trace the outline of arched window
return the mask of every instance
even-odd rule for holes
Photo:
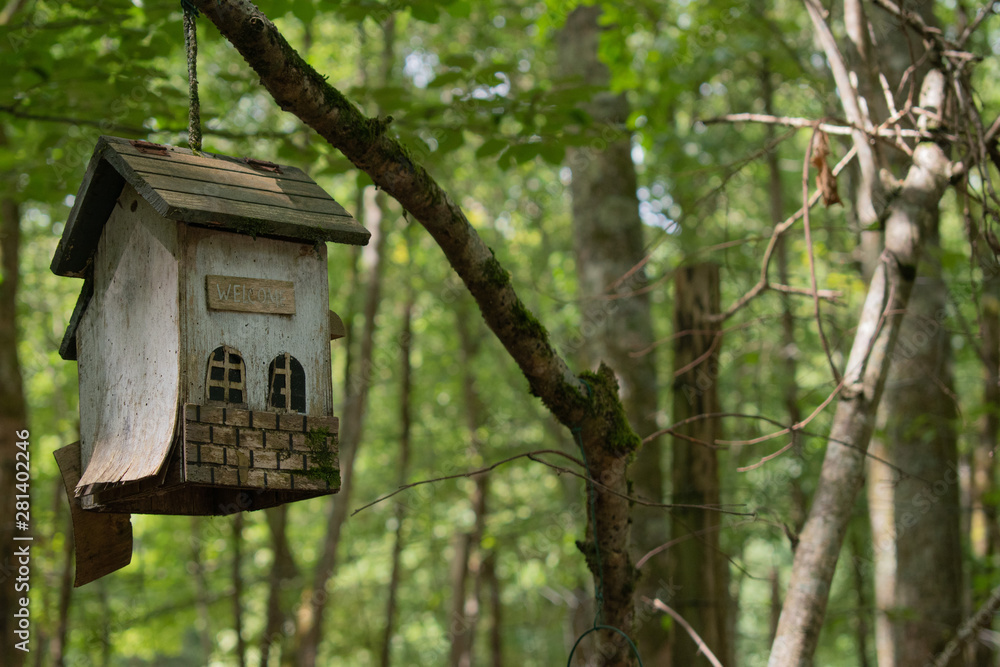
[[[206,396],[209,401],[242,404],[246,404],[245,366],[241,355],[238,350],[227,346],[220,346],[212,352],[209,359],[206,383]]]
[[[303,366],[287,352],[276,357],[269,366],[269,392],[268,404],[271,409],[285,410],[302,413],[306,413],[306,401],[305,378]]]

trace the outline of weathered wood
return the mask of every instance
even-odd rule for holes
[[[329,337],[329,292],[325,245],[315,246],[220,232],[187,226],[182,233],[184,278],[183,317],[184,383],[183,402],[204,404],[206,395],[206,371],[210,354],[219,346],[226,345],[238,351],[244,360],[246,372],[246,408],[263,411],[268,409],[268,367],[275,358],[285,353],[291,354],[305,369],[306,413],[312,415],[333,414],[333,400]],[[280,281],[295,285],[295,315],[248,315],[242,312],[209,309],[207,285],[208,276],[228,276],[247,280]]]
[[[84,470],[80,485],[136,480],[155,475],[164,463],[174,435],[178,402],[181,349],[179,320],[178,253],[177,225],[158,216],[134,190],[127,185],[120,200],[123,205],[114,207],[98,246],[94,268],[94,294],[78,328],[81,422],[81,445]]]
[[[118,154],[128,159],[132,157],[151,157],[176,163],[203,166],[222,171],[229,171],[246,174],[259,175],[282,181],[299,181],[307,183],[314,183],[312,179],[300,169],[287,165],[278,165],[281,171],[277,173],[254,168],[240,158],[201,151],[197,156],[189,148],[165,145],[167,155],[164,159],[153,156],[133,146],[130,140],[117,137],[102,136],[99,141],[105,142]]]
[[[214,275],[208,275],[206,279],[208,309],[255,313],[295,314],[295,300],[294,283],[286,281],[255,279]]]
[[[94,249],[106,222],[125,183],[125,178],[109,165],[104,158],[104,149],[99,141],[98,146],[88,165],[52,261],[50,267],[56,275],[84,278],[92,258]]]
[[[93,294],[93,283],[91,279],[85,279],[84,283],[62,341],[60,345],[59,352],[62,359],[76,361],[77,359],[77,341],[76,332],[80,322],[86,309],[89,304]]]
[[[249,173],[223,170],[210,166],[169,161],[153,156],[129,156],[124,159],[131,168],[144,179],[151,175],[170,176],[206,182],[221,182],[236,186],[240,186],[257,190],[321,198],[334,201],[324,190],[311,181],[279,180],[273,175],[259,172]],[[345,209],[341,215],[349,215]]]
[[[207,181],[156,174],[139,173],[145,182],[157,192],[168,191],[241,202],[247,202],[288,209],[293,212],[302,211],[348,219],[346,212],[336,201],[329,197],[307,196],[283,192],[271,183],[273,190],[237,185],[220,180]],[[246,178],[249,177],[228,172],[223,175],[227,180],[234,176]],[[357,224],[353,223],[352,228]]]
[[[254,236],[269,236],[314,242],[329,241],[348,244],[365,245],[370,234],[352,219],[279,207],[162,190],[156,190],[165,205],[152,204],[164,217],[174,220],[229,229]]]
[[[167,155],[145,154],[125,140],[112,137],[101,137],[88,167],[51,266],[56,275],[85,277],[103,228],[125,183],[130,185],[162,216],[174,221],[217,226],[252,235],[269,235],[318,243],[325,241],[365,245],[370,235],[344,209],[302,171],[293,167],[281,166],[281,174],[259,170],[236,158],[209,154],[194,155],[187,149],[167,146]]]
[[[128,565],[131,560],[133,539],[129,514],[100,514],[84,510],[75,494],[75,489],[80,479],[81,471],[80,442],[76,442],[54,451],[54,456],[58,464],[70,505],[76,561],[76,568],[74,586],[78,587],[95,580]]]

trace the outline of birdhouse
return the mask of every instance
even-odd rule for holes
[[[73,508],[78,553],[77,586],[128,563],[132,549],[128,514],[223,515],[338,492],[338,421],[333,412],[330,341],[343,335],[343,323],[329,308],[326,242],[366,245],[370,234],[300,169],[252,159],[240,159],[140,141],[100,137],[52,262],[53,273],[84,279],[83,288],[60,348],[62,358],[79,362],[80,441],[56,453]]]

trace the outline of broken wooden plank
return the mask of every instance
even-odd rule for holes
[[[102,577],[128,565],[131,561],[133,542],[130,514],[88,512],[84,510],[75,494],[75,490],[81,474],[80,442],[75,442],[54,452],[54,456],[58,464],[70,505],[76,561],[76,568],[74,586],[78,587]]]

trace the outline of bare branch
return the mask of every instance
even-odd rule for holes
[[[715,667],[723,667],[721,662],[714,655],[697,633],[683,617],[667,605],[658,599],[653,599],[643,596],[642,598],[643,602],[650,604],[659,610],[668,614],[684,628],[694,641],[699,648],[699,650],[711,663]]]
[[[841,377],[832,357],[832,352],[825,334],[822,322],[815,265],[815,260],[812,242],[809,215],[809,169],[817,137],[823,138],[823,150],[821,166],[824,170],[828,168],[825,157],[826,151],[826,137],[820,136],[818,127],[813,130],[813,135],[809,142],[803,162],[802,175],[802,181],[803,221],[809,266],[810,278],[816,320],[821,343],[825,352],[834,378],[840,384]]]
[[[900,19],[921,34],[925,39],[945,45],[951,45],[944,37],[943,32],[938,28],[928,25],[920,15],[914,12],[907,10],[901,8],[891,0],[874,0],[874,3],[889,13]]]
[[[881,212],[884,207],[881,182],[879,178],[876,156],[863,128],[870,128],[872,124],[871,120],[863,110],[859,95],[852,84],[845,62],[834,37],[824,18],[824,10],[818,0],[803,0],[820,42],[831,68],[841,100],[842,107],[852,128],[852,136],[854,147],[857,151],[862,180],[859,190],[858,213],[860,222],[863,227],[871,226],[878,222]]]
[[[545,449],[521,453],[501,460],[482,468],[424,480],[402,485],[395,490],[376,499],[354,510],[351,517],[406,490],[428,484],[455,479],[473,477],[490,472],[502,465],[524,458],[540,463],[560,473],[565,473],[577,477],[614,495],[639,505],[664,509],[679,508],[689,508],[713,511],[736,516],[755,516],[755,512],[739,512],[723,509],[726,505],[707,505],[673,504],[652,502],[641,498],[620,493],[608,486],[588,476],[539,458],[540,454],[552,454],[569,460],[582,468],[587,468],[582,461],[564,452],[557,450]]]
[[[995,3],[991,0],[978,10],[975,18],[963,31],[957,41],[957,46],[960,48],[964,46],[967,41],[984,20],[988,16],[994,12],[993,8]]]
[[[805,205],[780,224],[776,225],[773,231],[762,261],[761,275],[758,283],[725,311],[707,318],[712,321],[724,321],[744,307],[758,295],[771,287],[768,277],[769,264],[775,250],[778,239],[784,233],[803,215],[805,206],[811,207],[817,203],[821,197],[821,193],[817,191],[809,199]],[[832,175],[837,176],[856,154],[856,147],[852,147],[848,152],[832,170]]]
[[[701,120],[703,124],[718,124],[728,122],[750,122],[791,127],[801,129],[811,129],[817,126],[817,120],[800,117],[777,116],[757,113],[734,113]],[[872,136],[884,138],[893,138],[897,136],[926,139],[933,138],[931,134],[917,130],[901,128],[896,129],[888,126],[890,122],[869,130],[862,127],[824,122],[820,122],[817,127],[828,134],[843,136],[852,136],[855,131],[861,131]],[[898,121],[899,117],[894,115],[892,122]]]
[[[954,656],[958,655],[961,648],[973,638],[979,630],[989,626],[994,616],[1000,608],[1000,585],[993,589],[990,596],[977,611],[975,615],[966,620],[959,629],[956,635],[945,647],[932,663],[932,667],[946,667]]]

